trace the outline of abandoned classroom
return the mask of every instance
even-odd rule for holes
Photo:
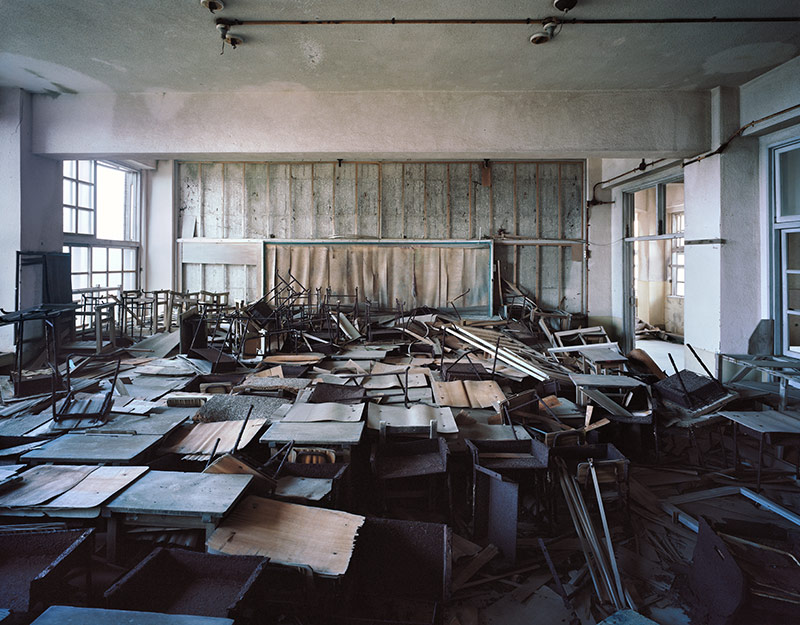
[[[199,0],[118,2],[0,2],[0,624],[119,623],[149,625],[371,624],[440,625],[780,624],[800,622],[800,12],[798,1],[568,0],[421,2]]]

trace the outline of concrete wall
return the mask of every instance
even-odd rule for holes
[[[354,160],[367,155],[374,159],[553,158],[684,156],[709,148],[707,92],[627,92],[477,92],[317,93],[312,92],[192,94],[183,93],[62,95],[56,99],[43,96],[35,97],[35,152],[51,155],[127,155],[165,158],[199,156],[232,159],[265,156],[295,160],[323,160],[339,158]]]
[[[0,230],[0,307],[12,311],[15,306],[15,272],[17,251],[61,251],[63,245],[61,202],[62,192],[61,165],[59,161],[35,155],[31,149],[32,122],[31,96],[22,90],[2,88],[0,92],[0,206],[2,210],[3,226]],[[13,347],[13,334],[10,327],[0,330],[0,349],[10,351]],[[29,302],[28,294],[42,288],[40,283],[23,285],[22,302]]]
[[[177,215],[174,209],[175,200],[174,175],[175,163],[171,160],[159,160],[154,171],[143,172],[142,183],[144,187],[143,244],[143,259],[139,261],[143,269],[141,284],[145,290],[158,290],[173,289],[176,283],[176,251],[175,247]]]

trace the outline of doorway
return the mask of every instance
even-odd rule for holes
[[[670,355],[679,370],[684,366],[683,350],[685,281],[684,240],[685,217],[683,180],[673,180],[626,194],[626,240],[628,305],[629,309],[627,328],[631,346],[645,350],[666,373],[674,373]]]

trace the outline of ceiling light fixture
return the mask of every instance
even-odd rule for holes
[[[200,0],[201,6],[209,10],[212,14],[218,11],[221,11],[224,7],[224,3],[220,0]]]
[[[223,55],[225,44],[229,45],[234,49],[243,44],[244,40],[241,36],[235,35],[229,33],[230,25],[228,21],[221,18],[218,18],[216,22],[216,27],[223,42],[221,55],[222,53]]]
[[[556,29],[561,23],[555,18],[550,18],[546,18],[542,23],[542,29],[539,30],[533,33],[530,38],[530,42],[535,45],[545,44],[555,37],[557,32]]]
[[[554,0],[553,3],[554,8],[565,13],[573,9],[577,4],[577,0]]]

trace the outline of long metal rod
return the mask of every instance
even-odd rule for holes
[[[594,489],[597,500],[608,552],[608,557],[614,577],[616,588],[621,599],[625,599],[625,591],[623,587],[616,560],[613,545],[604,507],[598,479],[593,460],[591,457],[588,461],[590,471],[593,479]]]
[[[246,20],[218,18],[216,23],[231,26],[292,26],[371,25],[523,25],[540,24],[547,20],[554,20],[557,24],[570,25],[626,25],[649,24],[694,24],[717,23],[787,23],[800,22],[800,17],[790,16],[762,17],[747,17],[653,18],[564,19],[547,16],[540,18],[415,18],[399,19],[395,18],[373,19],[288,20]]]

